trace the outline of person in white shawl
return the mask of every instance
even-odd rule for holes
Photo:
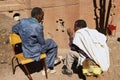
[[[103,34],[99,32],[95,29],[89,29],[87,26],[86,22],[83,20],[77,20],[75,23],[74,27],[74,31],[75,31],[74,37],[69,37],[73,39],[72,42],[71,49],[67,55],[66,56],[66,69],[63,69],[62,73],[64,74],[71,75],[72,75],[73,72],[71,68],[73,63],[75,59],[78,59],[78,64],[82,65],[82,63],[86,58],[90,58],[91,59],[98,65],[99,65],[102,70],[102,71],[106,71],[108,70],[110,65],[109,56],[109,49],[106,42],[107,40],[106,36]],[[70,34],[69,36],[71,36]]]

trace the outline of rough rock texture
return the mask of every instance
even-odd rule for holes
[[[0,14],[0,62],[1,64],[6,63],[7,63],[11,60],[10,56],[11,57],[10,51],[11,53],[11,51],[9,43],[9,35],[11,32],[11,26],[15,24],[17,22],[12,21],[14,20],[12,19],[7,16],[3,14]]]

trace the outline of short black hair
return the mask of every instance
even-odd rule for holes
[[[84,20],[76,20],[75,22],[75,26],[73,27],[78,27],[83,28],[87,27],[86,21]]]
[[[42,13],[42,9],[38,7],[34,7],[31,12],[31,17],[34,17],[39,14]]]

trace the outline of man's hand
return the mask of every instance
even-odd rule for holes
[[[67,33],[70,38],[73,38],[74,36],[74,29],[72,28],[68,28],[67,31]]]

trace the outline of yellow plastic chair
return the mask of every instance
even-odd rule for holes
[[[30,58],[26,58],[23,55],[22,51],[18,51],[16,49],[20,50],[19,46],[22,42],[20,36],[17,34],[16,33],[12,33],[12,34],[11,33],[9,39],[10,39],[10,43],[12,45],[13,51],[15,55],[14,55],[14,57],[12,58],[12,69],[13,69],[13,74],[15,74],[15,66],[14,66],[14,60],[16,60],[18,64],[18,65],[20,64],[23,65],[24,69],[26,70],[27,74],[29,74],[27,76],[29,78],[29,80],[33,80],[27,67],[26,67],[26,64],[31,63],[31,62],[34,62],[34,60]],[[47,67],[46,67],[46,54],[44,53],[40,55],[40,59],[43,59],[44,62],[43,62],[44,63],[43,66],[45,70],[46,80],[48,78],[48,75],[47,75]],[[21,46],[20,46],[21,47]],[[17,51],[17,52],[16,52]]]

